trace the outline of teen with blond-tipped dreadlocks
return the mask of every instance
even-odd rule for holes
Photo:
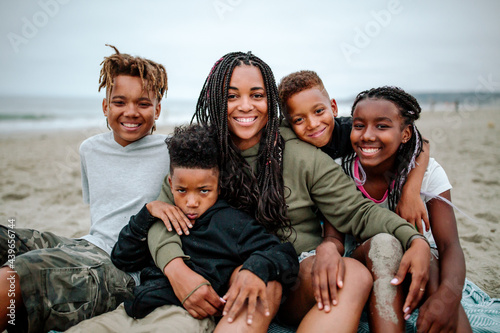
[[[16,324],[16,331],[38,332],[52,330],[63,331],[83,320],[114,309],[124,300],[132,296],[131,290],[138,280],[136,274],[129,275],[117,269],[112,263],[109,255],[121,229],[129,218],[141,208],[143,204],[157,197],[162,179],[167,174],[169,165],[167,148],[164,142],[165,136],[150,135],[161,110],[161,100],[167,90],[167,75],[164,66],[150,60],[121,53],[113,46],[116,53],[103,59],[98,89],[106,88],[106,95],[102,107],[111,131],[91,137],[83,142],[80,148],[82,172],[82,189],[84,200],[90,204],[91,224],[89,234],[79,239],[72,239],[30,229],[15,229],[13,233],[4,226],[0,226],[0,245],[1,263],[5,264],[9,253],[15,252],[15,275],[7,265],[0,269],[0,306],[1,310],[0,331],[5,329],[9,318],[4,311],[9,304],[15,304]],[[12,300],[5,282],[9,276],[13,277],[16,293]]]
[[[277,112],[278,102],[274,78],[270,69],[262,60],[249,53],[234,52],[224,56],[213,66],[198,100],[196,120],[216,127],[222,158],[220,169],[226,179],[222,184],[222,188],[232,184],[242,188],[223,188],[225,195],[239,195],[229,199],[236,204],[243,202],[248,210],[270,231],[292,242],[298,255],[322,246],[321,224],[315,212],[315,206],[325,215],[326,220],[343,232],[353,233],[361,239],[367,239],[381,232],[389,232],[396,236],[407,250],[397,277],[399,282],[409,269],[412,275],[411,294],[405,304],[412,310],[419,301],[418,288],[426,282],[429,267],[430,253],[428,244],[414,228],[391,212],[375,205],[361,196],[350,179],[320,150],[298,139],[288,127],[277,128],[280,118]],[[168,232],[163,224],[182,219],[189,220],[175,209],[169,185],[165,180],[159,200],[163,202],[163,221],[155,222],[148,234],[148,240],[153,259],[169,279],[177,296],[186,299],[184,306],[192,316],[202,318],[222,312],[223,316],[216,327],[221,331],[241,331],[265,332],[281,301],[281,285],[269,282],[266,286],[248,270],[235,270],[228,295],[219,295],[206,286],[198,287],[205,279],[189,269],[183,260],[184,256],[180,248],[178,235]],[[300,324],[298,332],[325,332],[335,327],[338,332],[355,330],[364,304],[370,292],[371,275],[365,267],[354,260],[347,260],[346,277],[337,293],[330,296],[336,306],[328,307],[316,306],[316,298],[310,277],[313,260],[306,260],[299,267],[305,279],[291,291],[283,291],[286,296],[281,319]],[[257,183],[243,188],[242,177]]]

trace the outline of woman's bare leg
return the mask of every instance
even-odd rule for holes
[[[368,270],[359,262],[350,258],[344,258],[345,268],[344,288],[338,290],[338,303],[328,312],[319,309],[315,303],[309,310],[302,320],[298,328],[297,333],[306,332],[332,332],[333,327],[336,332],[356,332],[358,327],[361,314],[370,293],[372,286],[372,277]],[[311,285],[310,290],[312,299],[314,300]]]

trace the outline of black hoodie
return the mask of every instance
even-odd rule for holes
[[[188,236],[181,236],[184,253],[192,258],[185,262],[193,270],[207,279],[218,294],[222,297],[228,289],[228,283],[234,269],[241,265],[258,276],[266,283],[272,280],[280,282],[285,290],[293,286],[299,270],[299,265],[295,250],[290,242],[282,243],[277,237],[266,232],[265,228],[250,216],[232,207],[223,200],[219,200],[204,213],[195,223]],[[112,262],[120,269],[130,272],[141,270],[141,284],[134,289],[135,299],[124,302],[127,315],[136,318],[143,318],[157,307],[168,304],[181,305],[168,280],[160,269],[155,266],[147,245],[147,234],[149,227],[158,220],[150,215],[145,205],[138,214],[131,217],[129,224],[122,229],[111,255]]]

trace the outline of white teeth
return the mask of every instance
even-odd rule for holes
[[[255,120],[256,118],[257,117],[253,117],[249,118],[234,118],[237,122],[248,123],[249,123]]]
[[[378,151],[380,149],[378,148],[361,148],[361,152],[362,151],[366,153],[374,153]]]
[[[139,126],[139,124],[126,123],[122,123],[123,125],[124,126],[130,128],[134,128]]]

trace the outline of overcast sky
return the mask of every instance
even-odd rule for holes
[[[103,58],[113,52],[105,43],[114,44],[121,52],[150,58],[165,65],[169,78],[169,98],[196,98],[213,63],[227,52],[250,50],[270,65],[278,82],[285,75],[300,69],[313,69],[323,78],[331,97],[348,98],[367,88],[383,85],[397,85],[411,92],[436,91],[500,90],[500,1],[473,0],[419,1],[414,0],[386,1],[335,1],[251,0],[117,1],[47,0],[24,1],[2,0],[0,4],[0,94],[4,95],[97,96],[99,65]]]

